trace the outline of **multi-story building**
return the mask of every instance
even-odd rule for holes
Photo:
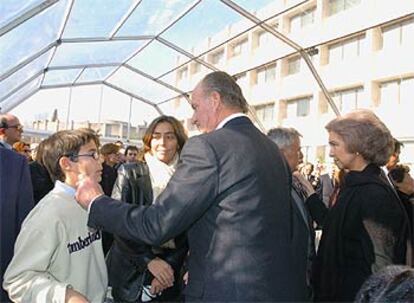
[[[411,120],[414,116],[414,61],[412,57],[414,53],[414,1],[400,0],[316,0],[306,1],[278,0],[256,12],[256,16],[265,21],[278,31],[307,50],[315,67],[341,113],[358,108],[369,108],[378,114],[390,129],[394,136],[405,144],[401,157],[403,162],[414,164],[414,128]],[[232,38],[207,52],[200,58],[220,69],[235,75],[247,99],[255,112],[265,131],[273,127],[282,126],[294,127],[300,131],[303,136],[302,142],[305,161],[329,161],[328,154],[327,134],[324,127],[335,115],[305,62],[296,51],[259,26],[239,34],[238,27],[243,26],[242,21],[238,24],[232,24],[216,36]],[[194,61],[180,67],[176,72],[176,85],[186,82],[186,87],[193,87],[207,72],[204,66]],[[184,120],[193,114],[184,101],[176,100],[175,105],[178,116]],[[214,41],[217,37],[208,37],[204,45],[208,50],[209,42]],[[178,62],[185,62],[185,58],[179,58]],[[189,130],[194,129],[187,123]]]
[[[114,142],[119,140],[127,144],[132,144],[142,146],[142,139],[147,128],[147,124],[135,126],[130,125],[128,131],[128,122],[112,120],[108,120],[103,122],[94,122],[86,121],[80,122],[70,121],[67,128],[65,122],[58,120],[53,121],[43,120],[39,120],[32,123],[31,127],[25,127],[25,130],[23,134],[25,140],[32,143],[39,142],[43,139],[60,130],[68,129],[89,128],[94,129],[100,136],[101,143]]]

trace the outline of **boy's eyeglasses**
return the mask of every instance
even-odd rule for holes
[[[95,151],[90,153],[84,154],[79,154],[65,155],[72,161],[76,161],[77,158],[82,157],[90,157],[94,159],[95,160],[99,160],[100,158],[100,153],[97,151]]]

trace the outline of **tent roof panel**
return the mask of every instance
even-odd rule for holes
[[[54,57],[51,63],[51,66],[69,65],[96,64],[118,62],[122,62],[126,60],[140,47],[146,42],[144,41],[105,41],[100,42],[92,42],[70,43],[64,43],[58,48]]]
[[[194,2],[200,2],[193,0],[179,0],[175,1],[167,0],[142,0],[134,11],[117,33],[116,36],[143,35],[156,35],[158,34],[181,14],[185,12]]]
[[[159,102],[166,99],[177,95],[177,92],[173,91],[125,67],[121,67],[105,82],[107,82],[142,97],[155,103]]]
[[[58,28],[62,22],[62,18],[66,5],[66,1],[61,1],[17,27],[13,30],[0,37],[0,70],[5,71],[9,70],[16,66],[37,52],[45,46],[55,41],[58,37]]]
[[[52,51],[49,51],[27,65],[21,69],[20,69],[10,76],[3,81],[0,82],[0,99],[18,87],[18,86],[26,81],[40,71],[44,70],[47,64],[50,57]]]
[[[121,19],[130,6],[134,4],[135,0],[107,0],[103,1],[99,0],[84,0],[80,1],[75,1],[63,34],[63,38],[97,37],[108,37],[117,24]]]

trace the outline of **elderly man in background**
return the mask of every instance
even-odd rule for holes
[[[291,194],[293,202],[293,210],[297,213],[293,220],[294,228],[294,236],[299,240],[295,242],[298,244],[297,253],[302,255],[297,257],[297,261],[300,262],[300,270],[296,274],[302,278],[303,286],[308,289],[308,300],[311,301],[313,293],[311,279],[311,274],[312,262],[316,255],[315,246],[315,231],[313,225],[314,221],[321,225],[325,216],[327,209],[317,195],[308,179],[297,171],[298,165],[302,162],[303,156],[301,149],[300,134],[295,128],[284,128],[280,127],[271,129],[268,133],[268,137],[277,144],[279,148],[286,160],[292,173],[292,183]]]
[[[20,141],[23,131],[23,127],[20,123],[19,119],[15,116],[9,113],[0,115],[0,148],[6,148],[11,150],[14,143]]]
[[[298,267],[291,222],[293,214],[290,199],[290,172],[276,145],[256,128],[246,115],[248,106],[240,88],[232,77],[223,72],[214,72],[204,77],[193,91],[191,105],[194,110],[192,121],[204,134],[191,138],[183,148],[177,169],[164,191],[150,207],[134,206],[114,200],[104,195],[98,184],[87,177],[78,187],[77,196],[78,202],[85,208],[90,208],[88,226],[102,229],[136,241],[143,241],[152,245],[159,245],[187,230],[190,250],[188,265],[189,274],[188,285],[184,291],[187,301],[306,301],[306,289],[301,288],[301,281],[297,276]]]

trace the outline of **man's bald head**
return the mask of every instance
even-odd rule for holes
[[[7,113],[5,114],[0,114],[0,139],[10,145],[12,145],[16,142],[20,141],[23,130],[23,127],[20,123],[19,119],[15,116],[11,114]]]

